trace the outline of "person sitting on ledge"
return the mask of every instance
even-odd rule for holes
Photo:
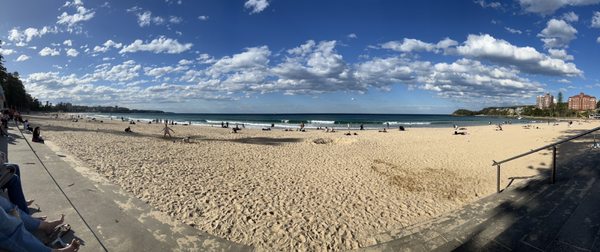
[[[35,237],[31,232],[41,231],[47,234],[51,234],[53,230],[62,225],[64,221],[64,214],[60,219],[50,222],[29,216],[29,215],[21,211],[3,197],[0,197],[0,250],[15,251],[78,251],[80,245],[79,241],[73,239],[69,245],[60,249],[53,249],[46,246]]]
[[[41,136],[40,127],[38,126],[39,127],[35,127],[34,131],[33,129],[33,134],[32,141],[35,142],[44,143],[44,141],[42,137]]]
[[[24,127],[27,131],[32,132],[33,130],[33,129],[27,119],[26,121],[25,119],[24,123]]]
[[[0,189],[6,190],[8,198],[8,200],[19,208],[25,213],[29,214],[29,206],[34,202],[31,200],[27,201],[24,195],[20,178],[20,170],[18,165],[6,163],[2,165],[2,169],[11,170],[13,172],[3,174],[2,177],[3,184],[0,184]]]

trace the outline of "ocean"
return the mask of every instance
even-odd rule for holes
[[[531,123],[536,121],[524,119],[484,116],[464,116],[460,117],[448,115],[414,114],[322,114],[318,113],[302,114],[210,114],[188,113],[128,113],[124,114],[118,113],[109,114],[97,113],[84,113],[86,117],[108,120],[132,120],[147,123],[157,119],[173,121],[179,124],[186,124],[210,126],[219,126],[227,121],[231,127],[236,125],[253,128],[264,128],[273,125],[277,128],[297,128],[303,122],[307,128],[327,127],[344,128],[348,127],[355,129],[362,125],[366,129],[380,129],[387,126],[394,128],[401,126],[408,127],[439,127],[468,126],[507,123]]]

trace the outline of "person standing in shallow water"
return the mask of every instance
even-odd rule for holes
[[[171,138],[172,137],[170,133],[173,132],[174,134],[174,130],[172,130],[169,126],[168,128],[168,123],[169,122],[165,121],[165,125],[163,129],[163,137],[167,137],[168,134],[169,138]]]

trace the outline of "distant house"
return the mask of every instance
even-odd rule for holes
[[[590,96],[583,93],[579,93],[581,94],[575,96],[569,97],[568,102],[568,108],[572,110],[578,111],[593,110],[596,108],[596,101],[597,103],[596,97]]]
[[[540,109],[545,109],[550,108],[553,104],[554,97],[548,93],[544,95],[537,96],[536,103],[536,107]]]

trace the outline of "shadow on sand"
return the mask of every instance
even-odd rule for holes
[[[210,141],[231,142],[235,143],[259,145],[276,146],[285,144],[302,142],[303,138],[286,138],[264,137],[246,137],[231,139],[225,139],[207,138],[202,136],[194,135],[195,136],[190,136],[191,144],[203,141]],[[128,132],[106,129],[98,129],[96,130],[83,128],[52,125],[47,124],[43,126],[44,130],[49,131],[63,132],[67,131],[82,132],[93,132],[110,134],[125,137],[149,137],[164,141],[182,141],[183,137],[164,138],[160,132],[156,134],[152,134],[133,132]]]

